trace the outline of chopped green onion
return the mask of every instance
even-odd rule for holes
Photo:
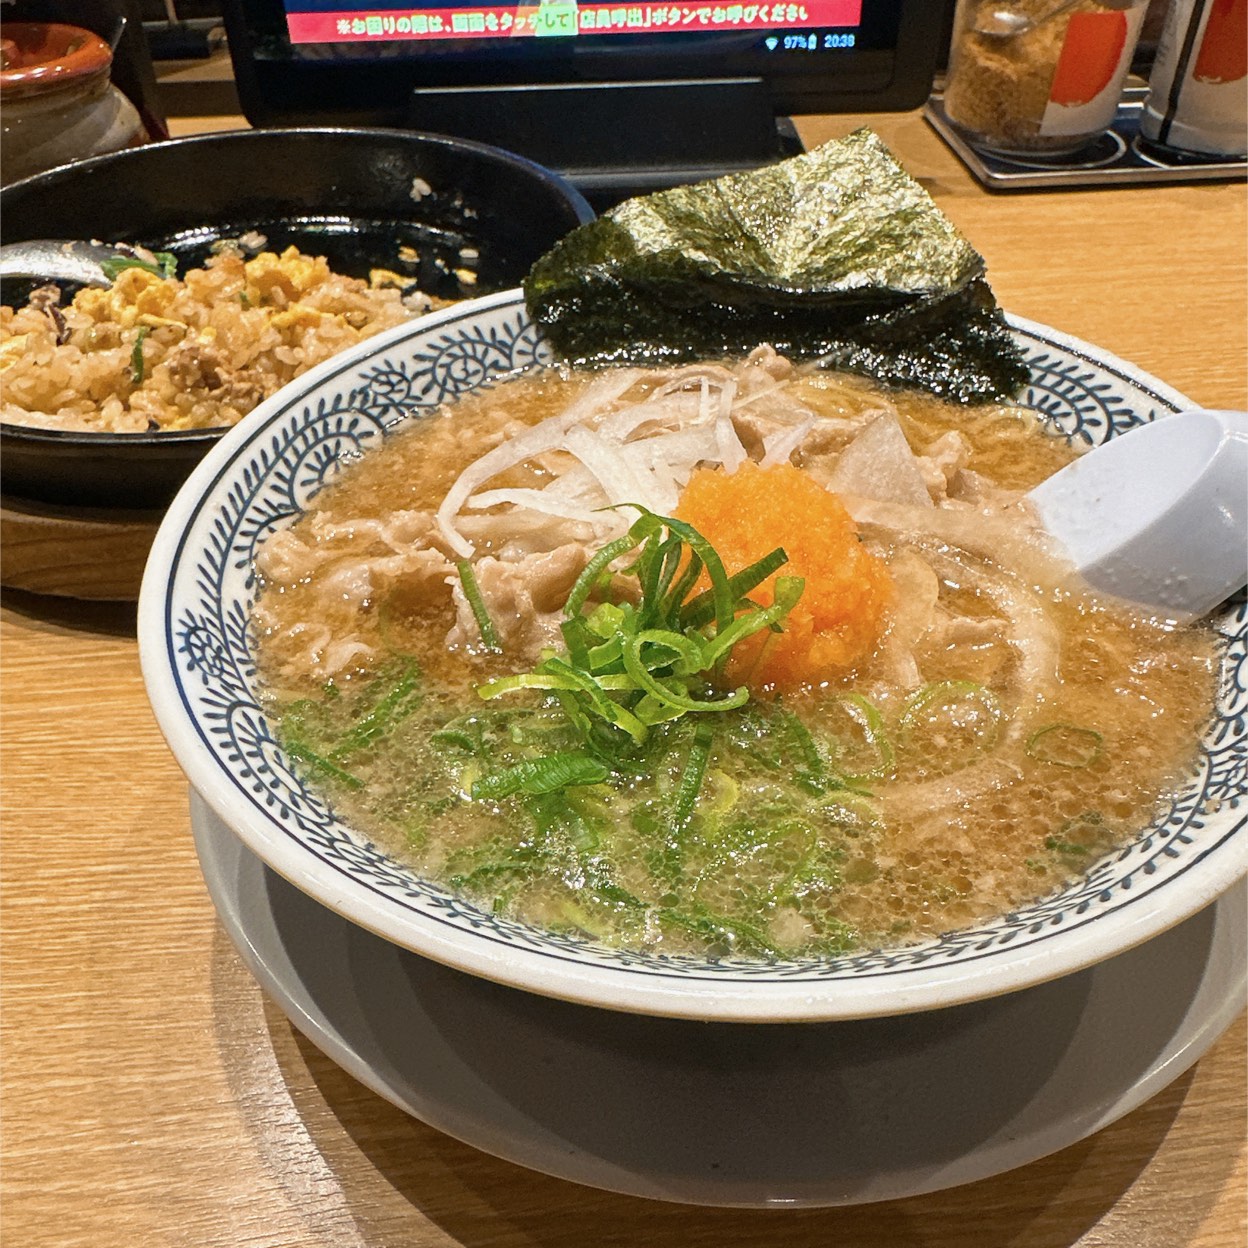
[[[143,353],[143,344],[150,331],[150,326],[143,325],[138,328],[130,359],[130,373],[132,382],[137,385],[142,383],[145,372],[145,363]]]
[[[546,794],[571,786],[602,783],[610,777],[610,769],[600,760],[582,752],[551,753],[535,759],[525,761],[476,780],[471,786],[471,794],[474,800],[497,800],[517,793]]]
[[[1045,848],[1064,857],[1083,857],[1089,853],[1088,847],[1054,836],[1050,836],[1045,839]]]
[[[629,639],[624,643],[622,655],[626,671],[636,685],[661,705],[686,712],[720,711],[744,704],[748,699],[748,690],[742,687],[721,698],[711,700],[694,698],[661,681],[648,670],[641,657],[641,650],[644,645],[665,646],[680,656],[679,648],[671,638],[697,650],[692,642],[666,630],[648,630]]]
[[[931,710],[943,706],[950,709],[950,724],[972,730],[974,734],[972,749],[986,751],[991,750],[995,744],[1004,718],[1004,712],[996,695],[983,685],[968,680],[947,680],[929,684],[910,696],[903,705],[897,724],[898,738],[903,745],[909,743],[912,736],[924,723],[931,723]],[[977,722],[958,725],[951,708],[961,703],[972,703],[980,706],[989,718],[985,733],[980,731]]]
[[[671,532],[679,536],[702,560],[705,571],[711,582],[711,592],[714,605],[714,619],[717,633],[722,633],[731,623],[735,615],[737,596],[733,593],[726,570],[719,555],[705,538],[689,524],[670,517],[659,517],[648,512],[644,517],[668,527]]]
[[[982,704],[994,720],[994,733],[1004,715],[999,701],[989,688],[975,682],[963,680],[949,680],[930,683],[910,696],[904,704],[898,720],[898,730],[903,739],[918,724],[921,713],[934,704],[950,704],[962,701],[976,701]]]
[[[285,746],[286,752],[293,757],[307,764],[326,778],[352,789],[359,789],[363,787],[363,781],[318,753],[301,741],[286,741]]]
[[[708,668],[717,666],[740,641],[763,629],[777,624],[788,614],[799,599],[804,589],[804,579],[799,577],[778,577],[775,584],[774,599],[772,605],[766,608],[757,608],[738,617],[725,629],[718,633],[706,652]]]
[[[706,669],[703,645],[692,637],[665,628],[649,628],[639,632],[625,642],[621,641],[620,655],[627,668],[628,656],[631,651],[639,664],[643,646],[660,653],[651,660],[654,667],[669,667],[673,676],[690,676]],[[652,670],[650,662],[644,665],[646,671]],[[670,657],[663,657],[662,651],[667,651]]]
[[[818,794],[841,782],[830,779],[825,761],[812,734],[800,717],[791,711],[780,710],[781,723],[788,735],[795,743],[805,765],[804,769],[796,771],[795,779],[806,788]]]
[[[776,548],[767,555],[729,578],[729,588],[737,600],[743,599],[769,576],[789,561],[783,548]],[[682,614],[682,622],[687,626],[697,626],[709,622],[713,615],[713,609],[709,591],[704,591],[687,604]]]
[[[859,724],[867,741],[878,754],[878,764],[868,770],[847,775],[846,779],[852,783],[883,778],[892,770],[895,762],[895,749],[890,739],[881,712],[867,699],[858,693],[849,693],[842,697],[841,702],[852,719]]]
[[[710,945],[725,943],[731,950],[749,954],[760,954],[776,957],[781,952],[760,926],[727,916],[714,914],[703,906],[695,905],[687,910],[673,907],[659,909],[658,914],[660,920],[694,934]]]
[[[572,620],[579,615],[582,607],[611,563],[635,547],[637,543],[631,528],[629,533],[600,548],[589,561],[574,584],[565,605],[565,618]]]
[[[528,687],[551,692],[589,745],[614,753],[623,766],[619,745],[601,737],[613,727],[622,729],[637,747],[645,741],[649,728],[688,713],[723,712],[743,705],[750,697],[744,685],[716,698],[702,695],[735,644],[763,628],[777,628],[803,592],[801,578],[777,578],[773,605],[763,609],[742,596],[783,565],[787,556],[778,548],[731,578],[718,555],[702,535],[686,523],[636,507],[640,514],[624,536],[606,544],[591,557],[567,596],[562,627],[567,656],[547,655],[532,672],[496,679],[478,687],[479,695],[487,699]],[[623,573],[637,577],[641,602],[602,602],[585,612],[590,595],[610,584],[610,566],[635,550],[637,555]],[[704,570],[712,588],[686,601]]]
[[[714,735],[714,725],[710,722],[702,719],[696,729],[670,816],[670,823],[674,831],[678,832],[688,824],[702,787],[709,762]]]
[[[502,652],[498,636],[483,599],[471,565],[468,560],[460,560],[456,565],[462,588],[478,628],[482,642],[487,649],[493,652]]]
[[[547,856],[536,847],[526,845],[512,846],[503,847],[502,857],[471,862],[467,870],[452,873],[448,881],[452,887],[469,891],[478,891],[483,883],[493,881],[505,881],[512,883],[530,878],[544,870],[547,865]],[[494,910],[499,910],[505,897],[497,894],[494,899]]]
[[[135,256],[119,255],[107,258],[100,263],[101,269],[110,282],[115,282],[120,273],[126,269],[137,268],[164,279],[176,277],[177,263],[176,256],[168,252],[151,253],[155,256],[155,264]]]
[[[1045,763],[1073,769],[1088,767],[1103,754],[1103,735],[1094,730],[1065,723],[1054,723],[1038,730],[1025,742],[1025,750],[1030,757]]]
[[[709,611],[704,620],[696,621],[690,618],[681,618],[688,615],[691,604],[682,605],[701,576],[704,566],[701,557],[694,551],[690,551],[681,571],[667,591],[662,604],[661,617],[668,620],[678,620],[683,627],[699,627],[710,620],[711,615]]]
[[[331,760],[339,761],[371,745],[414,709],[421,700],[418,689],[419,670],[413,663],[405,666],[396,684],[342,739],[329,755]]]
[[[481,742],[463,730],[451,728],[444,728],[432,734],[430,740],[436,744],[453,746],[462,750],[466,753],[475,755],[481,750]]]
[[[637,560],[632,569],[641,590],[641,620],[643,627],[661,622],[663,601],[679,566],[682,544],[678,538],[671,536],[661,541],[643,543]]]

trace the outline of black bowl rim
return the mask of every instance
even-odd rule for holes
[[[584,197],[571,183],[551,169],[513,151],[476,140],[433,132],[391,127],[335,126],[277,127],[238,128],[177,137],[106,153],[52,167],[0,187],[0,201],[32,183],[53,181],[68,171],[76,173],[111,164],[123,164],[145,158],[151,151],[214,145],[224,142],[258,142],[268,138],[305,136],[374,138],[381,137],[410,141],[451,150],[467,151],[495,159],[538,176],[538,180],[564,192],[583,225],[596,215]]]
[[[69,446],[96,447],[115,445],[167,445],[173,443],[191,443],[218,439],[233,426],[222,425],[199,428],[158,431],[117,431],[64,429],[0,421],[0,436],[17,442],[50,443]]]

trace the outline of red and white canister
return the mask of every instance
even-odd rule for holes
[[[1160,38],[1140,127],[1144,138],[1169,148],[1201,154],[1242,156],[1248,153],[1248,0],[1174,0]]]

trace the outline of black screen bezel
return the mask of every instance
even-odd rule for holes
[[[413,89],[433,87],[472,88],[504,85],[718,80],[749,77],[761,79],[776,115],[908,110],[922,104],[930,92],[945,24],[946,0],[863,0],[866,18],[871,6],[895,16],[896,34],[891,47],[842,49],[797,55],[764,55],[747,47],[764,33],[664,37],[664,46],[578,39],[574,46],[550,40],[492,40],[440,50],[435,43],[333,45],[316,54],[315,46],[290,44],[282,0],[225,0],[223,7],[239,98],[246,117],[254,125],[350,124],[403,125]]]

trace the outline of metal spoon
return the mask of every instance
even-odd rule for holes
[[[1248,582],[1248,412],[1191,409],[1145,424],[1084,454],[1028,494],[1046,530],[1058,539],[1090,585],[1182,620],[1201,617]]]
[[[1011,38],[1029,31],[1057,16],[1074,6],[1080,0],[1065,0],[1048,11],[1036,17],[1029,17],[1005,8],[998,8],[985,11],[981,10],[977,16],[973,28],[974,33],[999,38]]]
[[[107,287],[112,284],[101,268],[102,261],[122,255],[135,255],[135,250],[124,245],[82,240],[55,240],[43,239],[0,245],[0,278],[44,280],[50,282],[71,282],[86,286]]]

